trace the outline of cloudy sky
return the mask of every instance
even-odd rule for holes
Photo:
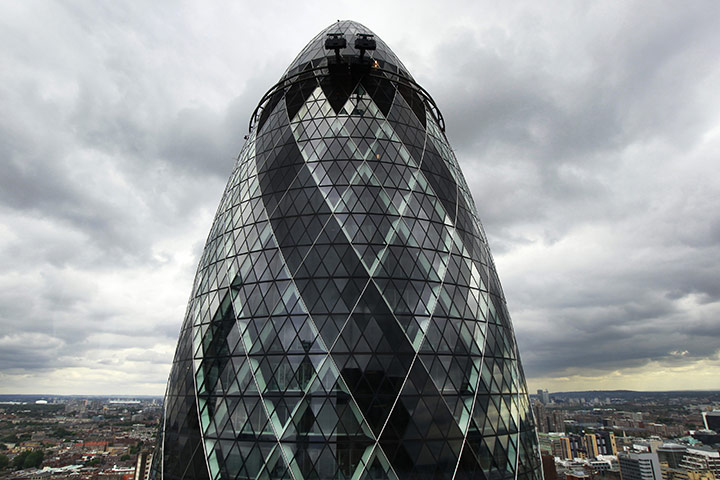
[[[7,1],[0,6],[0,393],[162,394],[199,255],[254,106],[309,39],[339,17],[361,21],[386,41],[437,102],[447,122],[447,133],[470,184],[490,241],[513,319],[530,388],[556,391],[623,388],[657,390],[720,387],[720,3],[714,0],[683,2],[528,2],[460,1],[395,3],[386,1],[212,2]]]

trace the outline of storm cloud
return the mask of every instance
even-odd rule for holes
[[[593,5],[574,2],[447,2],[439,12],[435,3],[315,2],[294,6],[273,2],[227,5],[186,2],[5,2],[0,8],[0,163],[0,390],[9,393],[162,393],[200,252],[255,104],[310,38],[338,17],[359,20],[380,35],[436,100],[446,120],[448,136],[471,188],[493,252],[513,320],[530,388],[565,390],[589,388],[720,388],[712,373],[720,366],[720,182],[717,170],[720,157],[720,4],[709,0],[681,5],[629,2]]]

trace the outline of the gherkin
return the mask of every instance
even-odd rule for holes
[[[388,47],[361,24],[345,20],[329,26],[307,45],[275,86],[264,96],[252,117],[250,133],[229,180],[201,258],[170,375],[155,474],[166,479],[410,479],[434,478],[541,479],[535,432],[512,326],[490,252],[469,190],[445,136],[439,109]]]

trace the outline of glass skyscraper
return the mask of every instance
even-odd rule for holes
[[[513,330],[488,245],[469,190],[447,140],[440,111],[391,50],[365,26],[344,20],[324,29],[299,54],[276,85],[268,91],[251,117],[250,133],[230,177],[201,258],[170,375],[155,473],[165,479],[532,479],[541,479],[536,436]]]

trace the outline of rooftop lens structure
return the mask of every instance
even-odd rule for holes
[[[512,326],[490,251],[468,187],[444,133],[444,120],[432,99],[383,41],[357,22],[341,21],[320,32],[300,53],[281,78],[261,100],[250,121],[250,131],[225,190],[200,261],[168,383],[155,475],[165,479],[541,479],[536,436]]]

